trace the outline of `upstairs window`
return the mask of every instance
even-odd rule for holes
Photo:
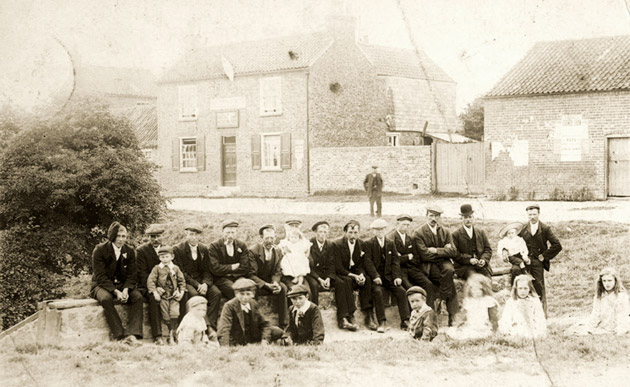
[[[264,116],[273,115],[278,115],[282,114],[282,96],[281,77],[268,77],[260,79],[260,115]]]
[[[184,86],[178,86],[178,93],[179,117],[180,120],[196,120],[198,116],[197,101],[197,85],[186,85]]]

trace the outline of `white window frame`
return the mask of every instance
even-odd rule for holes
[[[180,121],[194,121],[198,119],[198,100],[197,96],[198,94],[197,85],[193,84],[194,85],[181,85],[177,87],[178,93],[178,115]],[[188,110],[183,107],[188,105],[193,106]]]
[[[179,153],[180,151],[179,158],[180,167],[179,172],[197,172],[197,159],[198,151],[197,147],[198,145],[196,137],[180,137],[179,140]],[[194,141],[195,148],[193,157],[184,158],[185,155],[189,155],[193,152],[184,152],[184,141],[190,141],[190,140]],[[185,161],[190,161],[195,166],[185,166]]]
[[[282,136],[281,132],[270,132],[266,133],[261,133],[260,143],[261,161],[261,171],[282,171]],[[267,153],[265,147],[265,137],[278,137],[278,162],[277,166],[271,166],[267,165],[266,160]]]
[[[400,146],[400,133],[386,133],[388,141],[388,146],[392,146],[396,147]]]
[[[266,77],[260,78],[260,116],[267,116],[282,115],[282,77],[277,76],[275,77]]]

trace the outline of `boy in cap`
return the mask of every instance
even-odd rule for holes
[[[434,310],[426,304],[426,291],[418,286],[413,286],[407,290],[407,296],[412,309],[411,314],[409,328],[409,332],[414,339],[419,339],[425,341],[432,341],[437,335],[438,331],[437,316]]]
[[[234,282],[233,287],[235,297],[224,304],[218,326],[218,338],[220,346],[230,346],[245,345],[255,343],[268,343],[276,340],[282,337],[283,331],[277,327],[270,326],[269,322],[261,312],[257,303],[254,299],[256,286],[255,282],[246,278],[239,278]]]
[[[145,230],[145,234],[150,239],[136,249],[136,257],[138,272],[138,290],[141,292],[148,304],[148,311],[151,330],[154,341],[157,345],[164,345],[164,341],[162,337],[162,330],[159,303],[147,289],[147,282],[150,272],[155,266],[160,264],[160,260],[157,252],[161,245],[161,236],[165,230],[164,226],[157,224],[152,224]]]
[[[426,206],[427,214],[427,223],[416,230],[414,237],[416,249],[423,264],[428,267],[428,278],[433,282],[439,283],[439,288],[436,300],[430,299],[436,295],[428,294],[430,301],[429,305],[434,307],[435,312],[449,313],[449,325],[451,325],[454,317],[458,310],[457,296],[453,279],[454,267],[451,260],[457,256],[457,251],[453,243],[451,233],[440,225],[442,210],[439,206],[433,205]]]
[[[257,295],[274,295],[278,316],[278,321],[281,328],[288,326],[287,286],[280,281],[281,277],[281,269],[280,264],[283,256],[282,251],[274,245],[276,239],[275,226],[268,224],[262,226],[259,231],[262,242],[250,247],[250,272],[248,277],[256,283],[258,290]]]
[[[378,166],[374,165],[372,168],[372,173],[367,174],[364,180],[363,184],[368,196],[370,204],[370,212],[371,216],[374,216],[374,204],[376,201],[377,212],[377,216],[380,217],[381,215],[382,204],[381,201],[383,184],[383,180],[378,170]]]
[[[207,313],[207,300],[201,296],[193,296],[186,302],[186,313],[177,329],[177,341],[179,345],[209,344],[210,341],[206,333],[207,331],[206,321],[205,321]],[[218,342],[214,341],[214,342],[218,347]]]
[[[127,229],[118,222],[113,222],[110,226],[107,233],[108,241],[97,245],[92,254],[92,267],[93,273],[91,285],[90,296],[96,299],[103,308],[106,320],[114,340],[124,340],[124,344],[139,345],[142,337],[143,303],[143,296],[136,288],[138,276],[134,249],[126,245]],[[114,307],[114,302],[130,305],[128,316],[128,330],[124,329],[119,316]]]
[[[409,308],[404,288],[401,286],[402,282],[399,257],[395,247],[394,242],[389,239],[385,238],[385,231],[388,225],[386,221],[382,219],[375,219],[370,226],[373,234],[372,238],[364,241],[364,250],[366,254],[365,263],[365,268],[368,276],[372,282],[373,300],[376,311],[376,315],[378,323],[377,333],[385,333],[385,298],[384,289],[387,288],[396,299],[398,307],[402,330],[408,329],[409,312]]]
[[[174,344],[174,335],[177,325],[177,321],[179,317],[180,302],[183,297],[186,290],[186,284],[183,273],[177,266],[173,264],[173,249],[169,246],[161,246],[158,251],[160,263],[153,268],[147,280],[147,288],[149,292],[159,304],[162,318],[169,327],[169,336],[166,341],[170,345]]]
[[[174,263],[180,268],[184,275],[186,282],[187,296],[181,300],[180,309],[180,314],[184,315],[186,302],[189,297],[200,296],[206,298],[208,307],[207,324],[212,330],[208,331],[212,334],[217,330],[217,323],[221,298],[221,293],[214,283],[213,277],[210,271],[210,261],[208,249],[205,245],[199,242],[202,231],[202,225],[195,223],[189,223],[185,228],[185,240],[178,244],[172,249],[175,257]]]
[[[214,279],[214,283],[226,298],[231,299],[235,296],[233,288],[234,281],[249,274],[249,251],[245,243],[235,238],[239,224],[236,220],[225,220],[222,225],[223,236],[209,245],[210,266]]]
[[[454,259],[454,264],[455,274],[460,278],[464,280],[468,278],[469,274],[475,272],[491,278],[492,274],[492,270],[490,266],[490,262],[492,255],[492,250],[486,233],[481,229],[474,225],[474,211],[470,204],[463,204],[460,208],[460,215],[462,222],[462,226],[452,233],[453,243],[457,251],[457,255]]]
[[[308,289],[302,285],[295,285],[288,294],[292,304],[290,308],[290,321],[287,331],[289,343],[296,344],[318,345],[323,343],[325,334],[324,326],[320,310],[317,305],[309,301],[307,297],[308,293]]]

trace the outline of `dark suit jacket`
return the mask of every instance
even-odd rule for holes
[[[375,177],[372,173],[367,174],[363,182],[365,190],[367,191],[368,197],[376,196],[377,197],[382,195],[382,191],[384,183],[380,173],[377,173]]]
[[[159,265],[160,261],[157,253],[150,242],[146,242],[136,249],[136,257],[138,277],[138,281],[137,285],[139,289],[147,289],[147,281],[148,277],[154,266]]]
[[[531,260],[538,260],[538,256],[542,254],[543,258],[543,265],[545,270],[549,271],[550,267],[550,260],[554,258],[562,249],[561,243],[552,231],[550,227],[539,221],[539,225],[536,234],[531,236],[529,222],[522,228],[519,234],[525,241],[529,252],[529,256]]]
[[[376,235],[370,239],[365,240],[363,244],[366,255],[365,259],[371,261],[371,264],[366,265],[367,274],[373,279],[381,277],[392,283],[394,278],[401,278],[400,264],[400,260],[393,241],[387,238],[384,238],[384,242],[385,262],[382,262],[381,248]],[[381,273],[378,269],[382,263],[384,265],[384,269]]]
[[[91,290],[98,286],[112,292],[116,289],[120,290],[126,288],[131,290],[135,288],[137,283],[137,269],[134,249],[126,245],[122,246],[120,259],[122,259],[121,278],[118,279],[122,282],[119,286],[114,286],[114,274],[117,262],[112,243],[108,241],[97,245],[94,249],[92,255],[92,265],[93,275],[91,283]]]
[[[435,263],[457,257],[457,251],[453,243],[451,233],[446,229],[439,225],[437,227],[437,235],[433,234],[428,224],[425,224],[417,229],[414,235],[414,240],[417,253],[422,263]],[[437,248],[437,253],[431,253],[427,250],[431,247]],[[450,248],[445,247],[448,243],[452,244]]]
[[[325,331],[321,313],[317,305],[312,302],[304,315],[300,320],[300,324],[298,327],[295,322],[296,310],[294,306],[290,306],[289,317],[289,325],[287,329],[287,332],[295,344],[303,344],[318,345],[323,343],[325,335]]]
[[[184,274],[186,283],[196,288],[201,284],[204,283],[210,287],[213,283],[213,278],[210,271],[208,248],[204,245],[200,243],[197,246],[197,254],[199,262],[193,260],[190,245],[185,241],[177,245],[173,248],[174,260],[174,264],[178,266]]]
[[[218,324],[218,341],[221,346],[227,346],[246,345],[244,318],[244,314],[237,298],[233,298],[224,304]],[[256,301],[250,301],[252,321],[252,334],[258,342],[265,340],[269,341],[270,337],[270,324],[261,312]]]
[[[210,244],[209,248],[210,266],[212,274],[217,277],[231,276],[236,277],[241,277],[249,274],[249,251],[245,243],[239,240],[234,239],[234,257],[228,257],[224,238],[221,238]],[[235,270],[232,270],[231,265],[236,263],[240,264],[239,268]]]
[[[397,251],[400,258],[400,267],[405,268],[409,266],[410,262],[408,255],[409,254],[415,255],[415,250],[413,237],[409,234],[405,234],[405,244],[397,231],[398,230],[392,230],[386,237],[394,242]]]
[[[473,259],[472,251],[467,251],[467,243],[470,239],[463,226],[454,231],[452,235],[452,239],[455,247],[457,250],[457,255],[454,259],[456,265],[470,265],[470,259]],[[486,234],[482,229],[473,226],[473,236],[475,240],[477,254],[476,258],[485,261],[487,267],[490,268],[489,264],[492,256],[492,249]]]
[[[282,275],[281,270],[281,262],[283,255],[281,249],[274,247],[271,262],[271,270],[265,270],[265,256],[263,244],[259,243],[249,248],[250,256],[249,269],[250,271],[248,277],[254,281],[255,281],[259,289],[263,287],[267,283],[275,282],[279,283]]]
[[[330,278],[335,272],[334,258],[332,253],[331,242],[327,240],[324,243],[322,251],[320,252],[317,240],[315,237],[310,239],[311,244],[309,261],[311,270],[308,275],[316,279],[322,278],[323,279]]]
[[[365,260],[365,254],[363,250],[363,243],[360,239],[356,239],[352,259],[355,265],[351,268],[349,267],[350,263],[350,251],[348,246],[347,237],[344,236],[330,243],[333,253],[335,265],[335,271],[337,275],[342,275],[346,276],[350,273],[357,274],[357,275],[366,274],[365,265],[371,265],[371,260]],[[371,270],[376,271],[372,267]]]

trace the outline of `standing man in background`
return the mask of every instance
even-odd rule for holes
[[[377,216],[381,218],[382,203],[381,201],[383,184],[383,180],[378,170],[378,166],[374,165],[372,168],[372,173],[367,174],[364,180],[363,184],[368,196],[370,204],[370,212],[371,216],[374,216],[374,204],[376,201],[377,212]]]

